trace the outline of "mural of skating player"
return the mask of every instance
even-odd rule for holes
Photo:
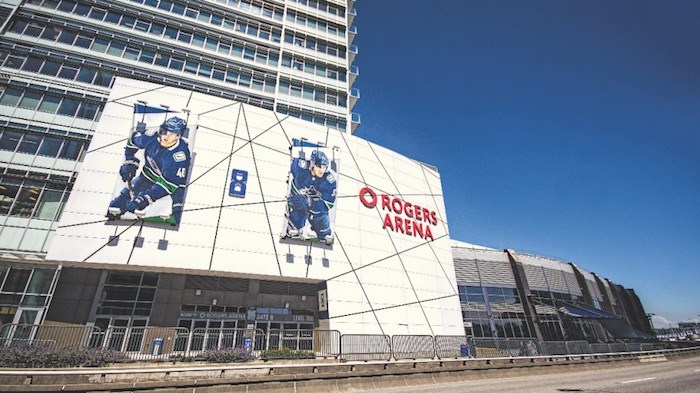
[[[312,151],[309,159],[297,158],[292,159],[291,168],[292,182],[288,199],[288,218],[287,237],[300,238],[308,220],[311,228],[316,234],[319,241],[328,244],[334,242],[329,213],[335,203],[337,180],[334,175],[329,169],[329,161],[325,153],[317,149]]]
[[[187,127],[186,122],[178,117],[171,117],[161,124],[158,130],[151,129],[133,132],[128,140],[125,149],[125,159],[119,170],[120,177],[127,185],[116,198],[111,201],[108,209],[107,218],[111,220],[119,219],[125,212],[132,212],[138,217],[143,217],[145,209],[156,201],[169,195],[172,199],[172,213],[178,223],[182,212],[183,202],[188,170],[190,166],[190,151],[186,141],[180,138]],[[141,148],[144,152],[144,163],[140,174],[136,176],[140,163],[136,154]]]

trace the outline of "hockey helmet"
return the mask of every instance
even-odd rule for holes
[[[318,150],[314,150],[311,154],[310,161],[314,166],[321,167],[326,166],[326,168],[329,164],[329,161],[327,157],[323,152]]]
[[[171,132],[180,135],[182,135],[186,128],[186,124],[184,120],[178,117],[171,117],[164,122],[160,127],[159,134],[163,134],[167,132]]]

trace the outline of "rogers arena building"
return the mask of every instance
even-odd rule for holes
[[[60,267],[51,285],[50,304],[20,322],[77,325],[94,324],[100,328],[150,326],[197,328],[316,329],[362,334],[465,335],[439,173],[436,169],[354,136],[253,106],[175,88],[118,78],[115,82],[45,260]],[[140,218],[127,213],[111,221],[104,217],[112,200],[125,186],[118,173],[124,159],[126,140],[134,131],[153,135],[163,121],[175,115],[188,122],[184,135],[190,154],[188,170],[177,173],[187,180],[169,196],[150,205]],[[325,186],[298,183],[315,158],[322,154],[326,160]],[[293,195],[309,196],[308,216],[294,219]],[[323,213],[314,210],[314,198],[325,205]]]

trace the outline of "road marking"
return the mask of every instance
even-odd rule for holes
[[[698,370],[694,370],[694,372],[700,372],[700,369],[696,369]]]
[[[650,377],[648,378],[639,379],[624,381],[620,383],[624,384],[638,382],[647,381],[655,379],[657,377]]]

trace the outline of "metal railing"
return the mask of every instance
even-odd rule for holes
[[[345,361],[363,360],[440,359],[467,357],[510,357],[548,355],[575,355],[648,351],[672,348],[670,343],[589,343],[585,341],[539,341],[534,338],[468,338],[463,336],[395,335],[348,334],[342,335],[336,330],[282,330],[199,328],[190,331],[186,328],[168,327],[110,327],[104,331],[94,326],[34,325],[5,324],[0,327],[0,348],[12,346],[38,346],[56,349],[101,348],[114,350],[125,354],[130,360],[149,361],[167,361],[200,356],[206,351],[216,350],[239,349],[251,352],[258,357],[263,351],[285,349],[312,352],[316,358],[335,358]]]

